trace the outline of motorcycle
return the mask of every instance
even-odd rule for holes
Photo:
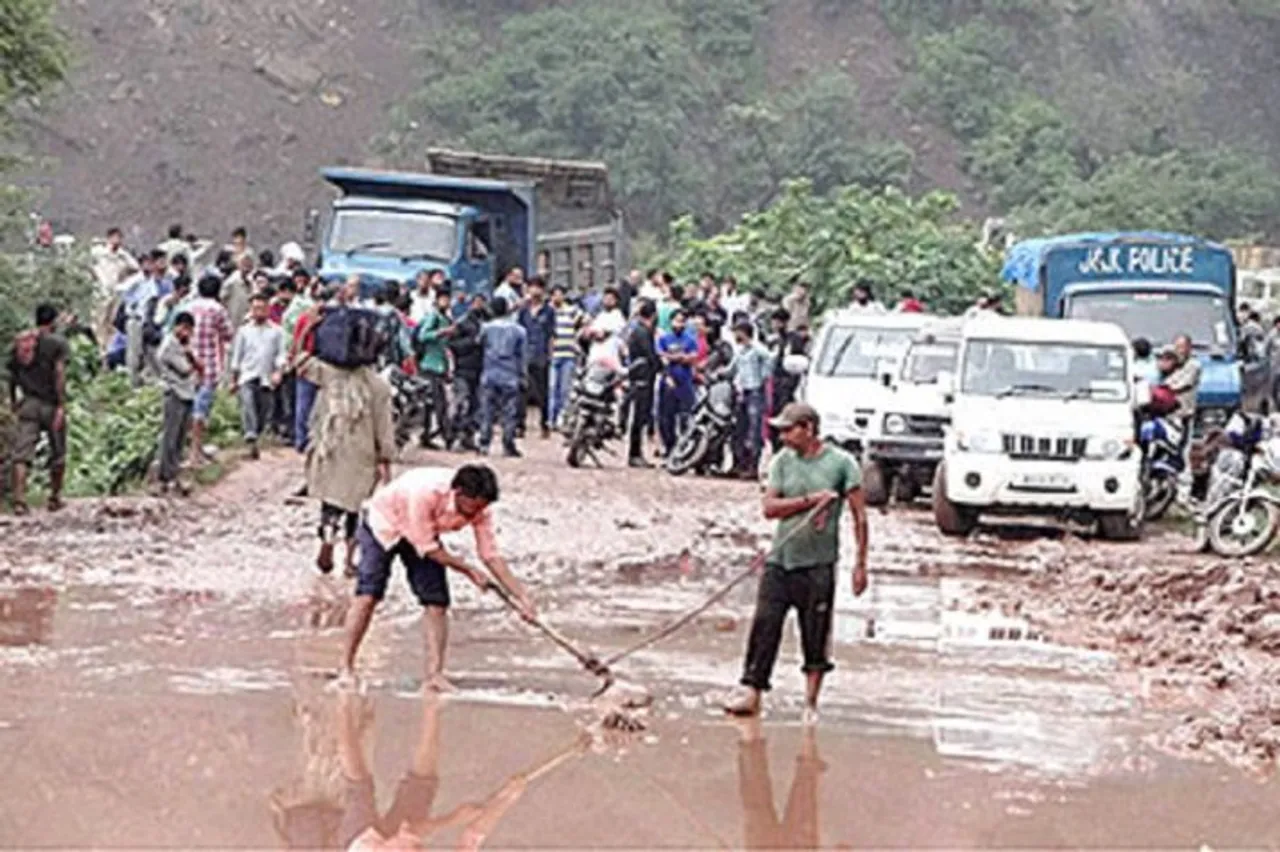
[[[1186,467],[1186,461],[1179,445],[1181,438],[1170,421],[1162,417],[1149,417],[1142,422],[1139,428],[1139,446],[1143,455],[1142,478],[1145,493],[1144,516],[1146,521],[1156,521],[1164,516],[1177,498],[1177,484]]]
[[[679,476],[693,470],[703,474],[723,466],[726,451],[734,434],[735,391],[731,378],[718,378],[708,386],[696,404],[686,427],[679,436],[666,461],[666,468],[671,475]]]
[[[1227,425],[1226,432],[1228,443],[1215,461],[1209,494],[1196,518],[1205,544],[1216,554],[1231,557],[1243,557],[1260,553],[1271,544],[1280,528],[1280,436],[1275,428],[1266,431],[1260,418],[1237,413]]]
[[[397,365],[392,365],[385,368],[381,374],[391,387],[396,447],[401,450],[408,443],[410,430],[416,426],[426,429],[429,421],[430,407],[430,387],[427,381],[421,377],[408,374]]]
[[[638,374],[643,368],[643,362],[633,362],[624,374],[604,364],[584,364],[577,370],[560,428],[567,439],[568,448],[566,462],[572,469],[580,467],[584,458],[589,458],[599,467],[603,467],[596,453],[607,450],[607,442],[622,437],[616,410],[616,387],[629,377]]]

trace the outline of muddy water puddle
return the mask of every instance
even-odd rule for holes
[[[1144,747],[1145,736],[1165,723],[1133,698],[1140,692],[1111,656],[1058,645],[1017,617],[974,608],[975,586],[1053,566],[1076,546],[1053,535],[1026,541],[985,534],[965,543],[942,542],[918,512],[873,516],[872,588],[859,600],[848,593],[848,565],[841,569],[832,649],[837,666],[824,691],[823,720],[812,737],[800,725],[802,682],[793,623],[789,625],[766,717],[760,728],[725,722],[714,703],[738,677],[754,595],[751,580],[679,634],[618,664],[618,674],[653,691],[645,732],[578,743],[582,726],[597,718],[586,701],[598,681],[491,599],[458,582],[449,666],[463,691],[435,711],[423,701],[419,614],[398,572],[361,653],[370,705],[356,708],[326,688],[340,648],[346,586],[314,579],[309,570],[311,509],[223,505],[207,520],[155,519],[163,537],[135,555],[133,522],[86,516],[90,533],[36,532],[76,557],[55,561],[10,537],[13,570],[0,569],[0,845],[270,848],[366,815],[343,783],[344,760],[361,753],[379,822],[397,801],[434,846],[657,847],[1275,845],[1274,788],[1220,766],[1174,761]],[[602,656],[618,651],[700,602],[742,568],[762,539],[749,488],[604,472],[577,478],[570,494],[561,468],[535,465],[506,470],[499,532],[551,624]],[[607,517],[602,526],[549,524],[589,499]],[[434,793],[401,783],[421,759],[439,780]],[[689,492],[705,503],[703,515],[675,512]],[[343,748],[358,727],[359,749]]]

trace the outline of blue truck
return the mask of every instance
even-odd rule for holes
[[[1084,233],[1025,240],[1008,249],[1002,277],[1014,285],[1017,313],[1024,315],[1113,321],[1122,327],[1131,339],[1146,338],[1156,346],[1171,342],[1175,335],[1185,333],[1190,336],[1203,368],[1194,435],[1198,438],[1223,425],[1233,410],[1242,407],[1253,412],[1269,408],[1269,364],[1264,350],[1241,343],[1236,314],[1236,266],[1228,247],[1186,235],[1151,232]]]
[[[321,174],[339,193],[330,204],[326,223],[320,228],[319,213],[310,214],[307,231],[315,246],[320,275],[330,279],[359,275],[364,298],[389,281],[411,282],[420,271],[440,270],[464,292],[489,295],[497,280],[515,265],[531,274],[536,272],[576,293],[614,282],[623,264],[625,241],[620,215],[613,208],[604,164],[493,156],[434,149],[428,152],[429,174],[352,168],[327,168]],[[612,218],[609,224],[542,235],[537,234],[539,203],[544,199],[559,207],[608,210]]]

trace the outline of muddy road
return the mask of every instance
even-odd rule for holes
[[[1280,845],[1273,771],[1280,726],[1279,570],[1270,562],[1226,564],[1182,553],[1173,534],[1126,548],[1028,528],[984,531],[968,542],[943,542],[922,510],[872,514],[871,589],[855,601],[841,572],[832,674],[816,732],[800,727],[802,681],[790,626],[763,726],[728,723],[712,705],[737,679],[754,590],[750,582],[680,633],[617,666],[656,696],[642,733],[581,738],[599,715],[587,700],[596,680],[501,606],[457,581],[449,667],[461,691],[440,704],[421,690],[422,648],[413,599],[398,573],[361,654],[368,696],[342,696],[325,689],[339,652],[345,583],[320,579],[311,566],[317,509],[285,502],[300,474],[295,456],[275,452],[186,503],[128,499],[75,504],[60,516],[0,521],[0,827],[3,846],[272,847],[330,842],[355,814],[411,811],[429,846],[712,847],[899,845]],[[500,542],[552,625],[603,655],[622,648],[696,604],[745,566],[767,536],[753,485],[671,478],[655,472],[567,470],[552,445],[532,440],[527,460],[497,462],[504,494],[495,512]],[[340,765],[362,754],[369,781],[354,791]],[[413,462],[457,463],[453,456],[421,456]]]

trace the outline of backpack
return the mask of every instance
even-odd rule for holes
[[[313,330],[315,356],[326,363],[343,368],[352,368],[376,364],[382,341],[378,329],[378,316],[371,311],[342,306],[325,310]]]

